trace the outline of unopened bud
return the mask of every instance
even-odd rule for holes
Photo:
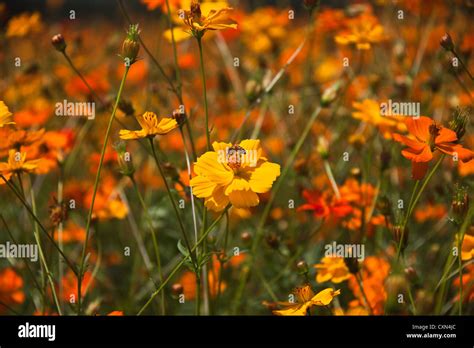
[[[67,46],[67,45],[63,36],[61,35],[63,34],[57,34],[53,36],[51,41],[53,46],[54,46],[57,51],[64,53]]]
[[[442,37],[440,41],[440,45],[446,50],[449,51],[453,51],[454,49],[454,44],[452,39],[449,33],[445,33]]]
[[[138,28],[138,24],[130,25],[129,29],[127,32],[127,36],[122,45],[122,49],[121,56],[124,60],[126,66],[130,66],[136,62],[138,54],[140,48],[139,39],[140,30]]]

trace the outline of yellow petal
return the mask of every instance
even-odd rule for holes
[[[211,181],[219,185],[227,185],[233,180],[234,174],[232,170],[228,168],[223,164],[218,162],[218,153],[211,151],[209,151],[199,157],[194,167],[194,172],[198,175],[206,177]]]
[[[223,151],[227,151],[228,148],[232,147],[232,145],[231,143],[219,142],[213,142],[212,146],[215,152]]]
[[[248,182],[244,179],[235,177],[225,190],[225,194],[228,195],[232,192],[235,191],[239,191],[243,190],[247,191],[250,190],[250,186]]]
[[[143,131],[144,130],[140,131],[121,130],[120,129],[119,134],[120,138],[124,140],[130,140],[142,138],[146,136],[146,133],[145,135]]]
[[[259,198],[257,194],[250,190],[246,191],[242,190],[243,191],[234,191],[230,192],[229,197],[229,199],[232,204],[233,205],[238,208],[247,208],[255,206],[259,204]]]
[[[181,42],[188,39],[192,37],[192,34],[184,29],[184,28],[179,26],[173,28],[173,33],[174,39],[176,43]],[[166,40],[171,43],[172,41],[172,33],[170,29],[168,29],[163,34]]]
[[[325,306],[331,303],[334,297],[340,294],[340,290],[334,291],[335,290],[331,288],[327,288],[323,290],[322,290],[311,299],[311,302],[315,305],[321,306]]]
[[[178,125],[175,119],[171,118],[164,118],[159,121],[154,133],[157,134],[165,134],[176,128]]]
[[[258,167],[253,170],[250,176],[249,182],[251,190],[257,193],[263,193],[269,191],[271,188],[273,183],[280,174],[280,165],[273,163],[268,162],[264,162]]]
[[[190,185],[192,188],[193,193],[196,197],[201,198],[206,198],[211,196],[216,186],[216,184],[208,179],[208,178],[201,176],[196,176],[190,180]]]
[[[308,302],[304,304],[296,304],[288,308],[280,310],[277,310],[273,311],[273,314],[281,316],[305,316],[307,313],[307,309],[311,304],[311,302]]]
[[[224,187],[216,187],[213,192],[211,196],[205,200],[205,204],[206,208],[207,208],[214,211],[219,212],[225,209],[225,208],[229,203],[229,199],[224,193]]]

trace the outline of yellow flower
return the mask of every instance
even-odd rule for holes
[[[294,293],[296,296],[297,302],[295,303],[288,302],[280,303],[279,304],[287,308],[279,310],[274,310],[273,314],[277,315],[286,316],[305,316],[310,308],[314,306],[325,306],[329,305],[332,301],[334,297],[340,294],[340,290],[335,291],[331,288],[327,288],[321,291],[315,295],[313,291],[309,285],[304,285],[306,286],[295,288]]]
[[[31,14],[27,13],[23,13],[19,15],[14,17],[9,21],[6,34],[6,37],[13,37],[17,36],[21,37],[25,36],[30,33],[40,31],[42,27],[41,16],[39,12],[35,12]]]
[[[19,152],[13,149],[12,148],[9,152],[8,162],[4,162],[0,163],[0,173],[5,176],[17,173],[25,172],[29,173],[34,171],[38,166],[40,159],[28,161],[26,161],[26,153]]]
[[[209,209],[215,211],[222,211],[230,203],[237,208],[249,208],[259,204],[259,197],[256,193],[264,193],[270,190],[273,183],[280,174],[280,165],[269,162],[266,158],[261,156],[260,140],[244,140],[239,144],[233,145],[229,143],[217,142],[212,143],[214,151],[209,151],[199,157],[194,166],[194,171],[196,175],[190,182],[193,192],[196,197],[205,199],[205,206]]]
[[[11,118],[12,114],[9,110],[8,108],[3,101],[0,101],[0,128],[1,128],[6,125],[13,124],[15,124],[15,122],[11,121]]]
[[[339,257],[324,257],[321,261],[321,263],[314,266],[317,270],[316,282],[320,283],[328,281],[332,281],[334,283],[339,283],[346,280],[350,278],[351,275],[348,268],[345,263],[343,258]]]
[[[386,38],[383,27],[379,24],[377,19],[371,15],[363,15],[349,21],[348,25],[349,29],[336,36],[335,41],[340,44],[344,45],[355,44],[358,50],[367,50],[371,48],[371,44],[378,43],[384,41]]]
[[[172,130],[177,127],[177,123],[175,119],[169,118],[162,118],[159,122],[156,114],[152,112],[146,112],[141,116],[137,116],[137,120],[142,128],[141,130],[137,131],[124,130],[120,130],[119,134],[121,139],[128,140],[150,137],[152,138],[158,135],[164,135]]]
[[[400,116],[394,115],[382,115],[381,111],[380,104],[374,100],[370,99],[365,99],[361,102],[353,102],[352,106],[356,109],[352,112],[352,117],[359,120],[370,124],[378,128],[379,130],[386,139],[391,139],[393,131],[406,132],[406,126],[402,120]],[[388,110],[387,109],[387,113],[392,111]]]
[[[228,6],[227,1],[205,2],[201,4],[198,1],[194,0],[189,4],[189,10],[181,10],[179,16],[183,20],[178,27],[173,28],[173,33],[175,41],[178,42],[185,40],[192,36],[201,37],[206,30],[220,30],[232,28],[233,29],[237,29],[237,24],[232,21],[229,17],[230,12],[234,9]],[[172,39],[170,30],[166,30],[164,35],[167,40],[171,42]]]

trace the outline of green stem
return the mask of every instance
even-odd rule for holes
[[[178,221],[183,238],[190,253],[190,256],[194,264],[197,265],[196,259],[194,254],[191,250],[191,245],[187,236],[185,228],[183,223],[177,206],[168,183],[161,164],[157,156],[154,144],[153,138],[149,138],[150,145],[152,150],[153,157],[157,166],[165,186],[169,199],[174,211]]]
[[[396,259],[399,260],[402,244],[404,239],[404,235],[406,231],[406,227],[409,219],[423,192],[431,178],[435,172],[442,162],[445,156],[443,153],[436,163],[431,169],[427,176],[424,179],[421,187],[416,194],[414,200],[413,197],[419,184],[418,180],[413,190],[406,216],[405,216],[402,227],[401,236],[398,244],[397,257]]]
[[[143,312],[150,304],[153,300],[162,290],[166,285],[181,268],[187,260],[187,257],[183,257],[179,263],[175,266],[169,275],[159,287],[155,292],[153,292],[149,299],[139,311],[136,315],[141,315]],[[229,205],[220,216],[210,225],[197,242],[192,248],[190,252],[194,252],[201,244],[207,237],[208,235],[214,228],[224,215],[226,211],[231,207]]]
[[[81,288],[84,270],[85,261],[88,242],[89,237],[90,233],[90,228],[95,200],[96,196],[105,154],[112,126],[115,116],[121,97],[124,87],[126,79],[130,66],[126,65],[120,85],[114,106],[109,120],[101,153],[98,170],[97,171],[94,185],[92,198],[85,229],[86,233],[85,239],[82,251],[81,259],[78,277],[78,301],[77,312],[79,316],[81,313],[82,299],[81,292]]]
[[[38,225],[35,221],[33,221],[34,227],[34,234],[35,240],[37,245],[41,263],[43,264],[45,274],[46,274],[51,290],[54,302],[59,315],[61,316],[62,314],[61,306],[60,306],[57,295],[54,282],[45,258],[43,251],[39,234],[39,230]],[[30,193],[33,213],[36,215],[36,202],[34,192],[30,182]],[[20,178],[20,174],[18,172],[19,176]]]
[[[255,260],[258,248],[263,235],[263,229],[268,216],[274,201],[279,191],[289,172],[296,157],[307,137],[311,129],[314,122],[322,110],[321,106],[318,106],[313,112],[308,121],[305,128],[293,149],[285,165],[277,182],[276,182],[269,199],[261,216],[252,245],[247,266],[242,271],[238,288],[234,302],[233,309],[237,310],[244,288],[250,274],[251,265],[255,266]]]
[[[0,173],[0,177],[17,197],[21,202],[27,210],[30,215],[35,221],[43,232],[54,246],[59,253],[60,253],[64,260],[73,272],[77,275],[77,271],[76,268],[59,247],[54,240],[47,231],[39,219],[33,211],[26,201],[17,190],[12,183],[11,183]]]
[[[159,279],[160,282],[163,282],[163,275],[161,263],[160,250],[152,220],[149,214],[147,206],[139,190],[136,182],[133,176],[130,176],[130,180],[131,180],[135,191],[137,195],[148,224],[152,238],[154,249],[157,264]],[[160,302],[161,300],[161,312],[164,316],[166,313],[164,293],[162,292]]]
[[[210,133],[209,129],[208,116],[207,90],[206,85],[206,78],[204,66],[203,51],[202,46],[202,42],[201,38],[197,38],[198,45],[199,49],[200,59],[200,65],[202,80],[203,90],[203,94],[205,110],[205,126],[206,132],[207,146],[209,152],[211,149]]]

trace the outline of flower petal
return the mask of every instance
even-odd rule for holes
[[[254,192],[259,193],[264,193],[270,190],[273,183],[280,174],[280,165],[273,163],[265,162],[251,172],[249,181],[250,187]]]

